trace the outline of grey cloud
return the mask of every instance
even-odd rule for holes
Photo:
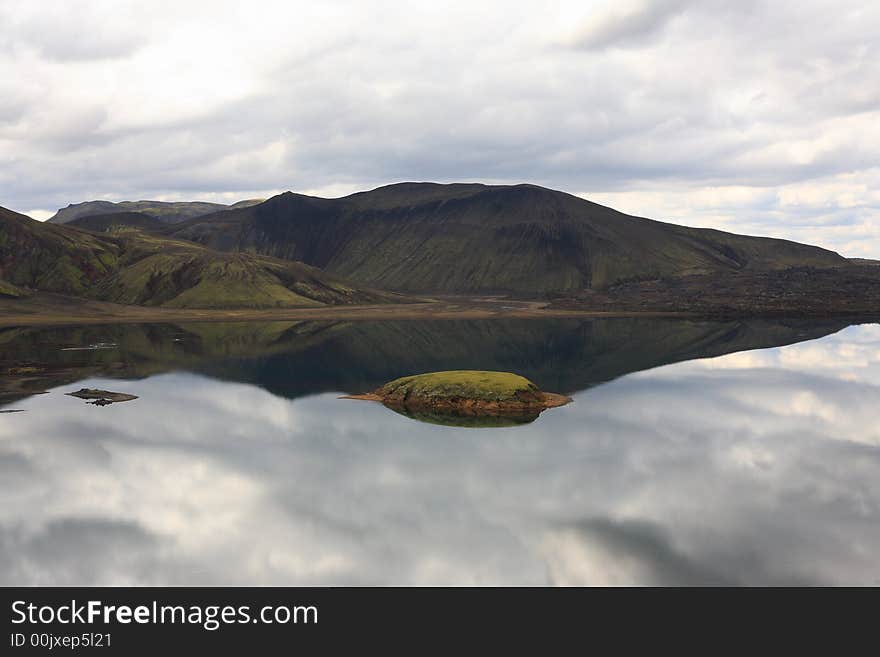
[[[609,3],[604,12],[600,10],[598,16],[590,18],[587,24],[580,29],[573,42],[576,47],[590,50],[611,47],[638,47],[662,31],[666,24],[687,8],[692,0],[637,0],[639,1]]]
[[[44,2],[40,8],[33,3],[19,0],[9,0],[0,10],[0,20],[4,25],[4,31],[0,35],[0,50],[12,51],[33,50],[49,60],[64,62],[117,59],[129,56],[148,42],[148,36],[137,22],[126,20],[126,13],[132,10],[121,5],[114,7],[114,3],[98,2],[86,3]],[[130,19],[136,16],[129,14]]]
[[[623,573],[629,580],[616,583],[631,585],[672,586],[728,586],[734,583],[723,575],[712,570],[709,564],[694,562],[675,547],[663,528],[654,523],[637,520],[627,520],[619,521],[607,518],[595,518],[561,527],[558,531],[568,535],[578,542],[596,544],[611,557],[628,563],[627,572]],[[578,582],[562,581],[554,584],[571,585]]]
[[[103,518],[64,518],[52,522],[34,533],[23,526],[5,527],[0,531],[0,581],[7,586],[15,582],[30,581],[35,585],[68,586],[87,581],[108,584],[125,581],[137,582],[149,581],[152,567],[156,565],[154,553],[157,546],[155,539],[134,523],[127,521],[116,521]]]
[[[0,99],[0,121],[8,124],[12,124],[20,120],[28,109],[29,105],[24,99],[4,97]]]
[[[54,40],[50,35],[40,35],[40,40],[28,40],[28,45],[37,48],[42,55],[49,59],[63,61],[92,60],[98,60],[122,58],[132,54],[142,45],[138,41],[124,36],[114,36],[110,38],[98,38],[83,36],[81,32],[77,31],[74,37],[59,41]]]
[[[8,453],[4,452],[0,452],[0,486],[9,487],[15,487],[26,481],[36,473],[28,459],[22,455],[12,452]]]

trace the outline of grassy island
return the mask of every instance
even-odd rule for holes
[[[461,415],[493,415],[533,413],[535,418],[544,409],[563,405],[572,400],[564,395],[543,392],[534,383],[523,377],[512,373],[489,371],[458,370],[430,373],[404,377],[389,382],[372,393],[351,396],[350,398],[379,401],[392,408],[413,411],[452,412]]]

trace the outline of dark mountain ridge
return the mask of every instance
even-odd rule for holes
[[[201,201],[171,202],[147,200],[114,202],[101,200],[89,201],[69,205],[65,208],[60,209],[47,222],[52,223],[68,223],[80,217],[104,214],[114,214],[126,212],[139,212],[153,217],[164,223],[172,223],[228,209],[235,209],[259,203],[264,199],[248,199],[229,205]]]
[[[259,253],[285,259],[298,260],[372,287],[419,293],[503,293],[535,297],[563,295],[585,289],[601,289],[619,282],[708,273],[783,269],[793,266],[838,267],[848,261],[829,250],[779,239],[738,235],[716,230],[684,227],[629,215],[569,194],[531,185],[399,183],[337,199],[328,199],[287,192],[259,204],[186,220],[167,229],[168,234],[221,250]]]

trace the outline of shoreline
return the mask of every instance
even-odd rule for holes
[[[848,312],[807,312],[795,310],[769,312],[701,311],[673,311],[669,310],[554,307],[553,301],[515,300],[493,297],[439,297],[429,301],[395,304],[351,305],[265,309],[181,309],[140,306],[130,306],[45,294],[23,299],[0,299],[0,327],[118,324],[299,321],[376,321],[457,320],[601,318],[658,318],[725,321],[751,319],[796,320],[846,320],[856,323],[880,322],[880,313]]]
[[[551,302],[486,299],[463,299],[459,301],[446,300],[420,303],[313,307],[273,309],[175,309],[155,307],[126,306],[97,302],[74,303],[15,309],[16,301],[0,302],[0,327],[78,324],[105,324],[264,321],[329,321],[434,320],[516,319],[615,317],[692,317],[692,313],[672,312],[554,309],[545,307]]]

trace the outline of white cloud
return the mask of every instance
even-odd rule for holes
[[[878,102],[880,7],[860,2],[726,3],[717,0],[535,3],[261,2],[258,11],[236,2],[119,2],[38,3],[10,0],[0,4],[0,201],[13,209],[46,211],[91,198],[229,199],[268,195],[286,189],[337,194],[401,180],[531,182],[580,193],[650,217],[815,242],[854,256],[880,257],[877,187],[880,114]]]
[[[689,0],[628,0],[621,2],[610,3],[595,12],[581,28],[572,40],[573,45],[587,49],[599,49],[607,47],[625,47],[639,45],[662,30],[668,22],[685,9]]]

